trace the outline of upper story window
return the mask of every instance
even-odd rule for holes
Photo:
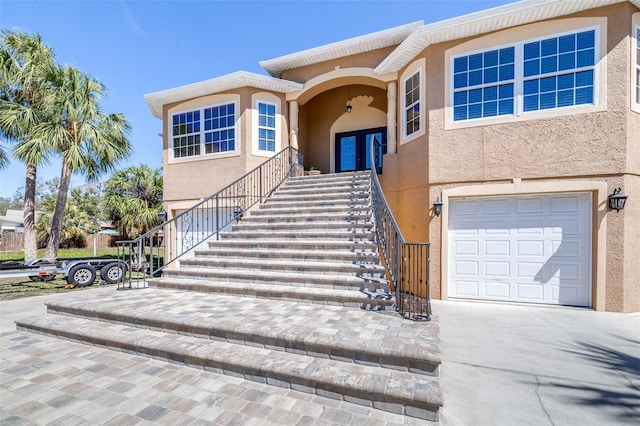
[[[454,60],[454,120],[463,120],[501,115],[509,115],[514,113],[515,47],[509,47],[456,58]]]
[[[417,71],[404,81],[404,94],[405,98],[404,107],[404,121],[405,137],[412,135],[420,130],[420,109],[421,97],[420,83],[421,85],[420,71]]]
[[[597,83],[595,79],[597,51],[597,29],[589,29],[536,40],[529,40],[504,47],[451,58],[453,62],[453,121],[460,121],[506,115],[522,115],[536,111],[596,103]]]
[[[176,114],[172,115],[172,130],[173,152],[174,158],[180,158],[198,156],[205,154],[234,151],[235,147],[235,103],[229,103]]]
[[[276,148],[276,105],[274,104],[263,102],[258,102],[258,148],[260,151],[275,152]]]

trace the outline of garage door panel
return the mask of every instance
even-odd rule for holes
[[[479,281],[471,281],[457,280],[453,283],[455,288],[456,293],[463,297],[467,296],[468,297],[479,297]]]
[[[507,282],[498,282],[486,281],[486,291],[485,296],[488,298],[502,299],[507,300],[511,298],[510,289],[510,284]]]
[[[525,301],[535,303],[544,303],[545,298],[544,295],[545,286],[541,284],[523,283],[518,283],[516,287],[517,291],[517,301]]]
[[[511,245],[510,241],[500,240],[489,240],[485,241],[484,248],[484,254],[488,256],[509,256],[510,254]]]
[[[478,275],[479,271],[479,265],[477,261],[463,261],[461,260],[456,262],[455,267],[457,275],[462,276],[472,276],[474,277]]]
[[[485,275],[489,278],[502,278],[507,280],[511,275],[511,266],[510,262],[502,262],[488,261],[484,263],[485,269]]]
[[[455,246],[455,255],[479,255],[479,242],[472,240],[462,240],[460,241],[456,241]]]
[[[543,212],[543,207],[544,203],[542,197],[526,197],[516,199],[516,205],[515,214],[529,214],[534,213],[538,214]]]
[[[518,240],[520,241],[516,241],[516,256],[534,256],[545,257],[545,245],[543,241]]]
[[[449,207],[450,297],[455,297],[586,306],[590,306],[591,282],[591,195],[587,193],[512,197],[489,197],[451,201]]]

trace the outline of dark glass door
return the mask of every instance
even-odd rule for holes
[[[370,148],[372,140],[376,140],[380,145],[381,153],[385,155],[387,147],[386,144],[386,127],[347,132],[336,134],[335,161],[335,169],[337,173],[342,172],[366,170],[370,168]],[[379,155],[379,162],[381,163],[383,155]],[[379,169],[382,164],[378,164]]]

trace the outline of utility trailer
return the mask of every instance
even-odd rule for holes
[[[31,260],[25,264],[21,264],[14,262],[7,262],[0,264],[0,278],[27,277],[34,281],[51,281],[58,275],[63,275],[69,284],[80,287],[90,286],[94,283],[99,273],[102,280],[110,284],[122,281],[128,268],[124,262],[110,257],[94,257],[90,258],[62,258],[50,259],[44,258]]]

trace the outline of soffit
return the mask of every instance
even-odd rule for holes
[[[341,41],[267,60],[260,61],[260,65],[274,77],[281,78],[282,71],[301,67],[344,57],[367,52],[400,44],[404,40],[418,28],[423,24],[423,21],[416,22],[370,34]]]
[[[568,15],[582,11],[628,1],[634,5],[640,8],[640,0],[524,0],[518,2],[450,19],[422,26],[410,35],[384,60],[376,67],[375,72],[381,74],[397,72],[405,66],[429,45],[478,35],[539,21]]]
[[[145,99],[153,115],[162,120],[163,105],[182,101],[244,87],[252,87],[274,92],[287,93],[302,89],[303,85],[298,83],[243,71],[239,71],[234,73],[208,80],[145,95]]]

